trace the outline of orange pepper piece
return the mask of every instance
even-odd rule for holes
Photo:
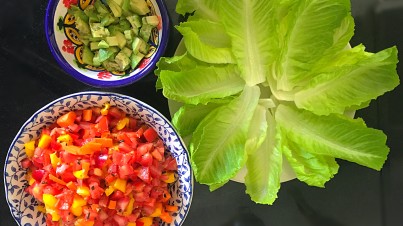
[[[61,127],[67,127],[73,124],[77,116],[76,116],[75,112],[71,111],[59,117],[56,122]]]

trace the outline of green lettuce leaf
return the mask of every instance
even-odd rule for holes
[[[183,105],[174,115],[172,119],[172,123],[177,130],[180,135],[184,137],[190,135],[196,129],[198,125],[210,112],[228,102],[232,99],[228,98],[218,103],[211,102],[204,105],[203,104],[195,105]]]
[[[282,170],[282,152],[278,140],[281,134],[276,132],[276,126],[274,118],[269,111],[266,110],[265,119],[268,129],[264,132],[265,138],[262,144],[257,149],[257,150],[248,155],[248,158],[246,163],[247,173],[245,177],[246,193],[249,194],[252,200],[257,203],[264,204],[273,204],[277,197],[277,194],[280,188],[280,178]],[[251,124],[251,129],[256,125]]]
[[[283,154],[287,157],[288,162],[294,171],[298,179],[302,181],[311,186],[325,187],[325,183],[331,179],[338,172],[339,166],[334,157],[322,155],[314,154],[310,152],[306,151],[299,145],[289,141],[284,141],[282,146]]]
[[[372,99],[374,99],[388,91],[393,90],[399,83],[399,78],[396,72],[397,54],[397,49],[393,47],[374,54],[367,53],[362,50],[358,52],[354,50],[348,51],[352,56],[340,59],[339,67],[334,67],[331,72],[324,73],[314,78],[307,87],[295,94],[295,102],[298,107],[308,110],[319,115],[328,115],[332,113],[337,113],[342,114],[346,108],[354,106],[359,106],[366,103]],[[359,61],[352,65],[349,60],[353,55]],[[343,62],[347,62],[344,67]]]
[[[276,36],[278,41],[273,43],[277,44],[276,58],[274,64],[273,77],[277,82],[277,89],[285,91],[290,91],[297,86],[302,86],[309,80],[311,75],[310,70],[318,60],[322,58],[325,52],[329,54],[329,49],[333,49],[333,52],[345,47],[345,44],[341,45],[335,40],[340,40],[340,37],[346,37],[343,42],[348,41],[347,39],[351,36],[352,29],[348,25],[341,26],[345,23],[345,19],[350,13],[350,0],[312,0],[310,1],[302,0],[300,1],[292,1],[294,4],[286,4],[282,6],[287,8],[287,14],[280,18],[272,25],[278,27]],[[284,11],[286,9],[277,9]]]
[[[246,158],[245,143],[247,139],[248,131],[251,120],[259,99],[260,91],[258,87],[250,87],[246,86],[241,95],[233,100],[228,104],[214,110],[204,118],[194,132],[191,140],[189,149],[192,167],[197,181],[203,184],[212,185],[222,184],[235,176],[238,171],[245,165]]]
[[[194,11],[194,15],[192,16],[192,20],[203,19],[207,19],[211,21],[219,21],[219,13],[218,15],[219,7],[219,2],[221,1],[213,0],[178,0],[176,7],[176,12],[182,15],[184,15],[188,13],[193,13]]]
[[[382,131],[365,127],[366,126],[361,119],[350,119],[339,115],[319,116],[304,110],[300,110],[295,107],[287,106],[282,104],[278,106],[275,115],[276,121],[288,139],[297,145],[303,150],[310,152],[316,155],[324,155],[342,159],[352,162],[377,170],[381,169],[389,153],[389,149],[386,145],[386,136]]]
[[[224,98],[238,93],[242,91],[245,85],[243,80],[239,76],[239,72],[236,65],[222,65],[218,66],[211,66],[207,67],[201,66],[197,66],[193,69],[176,72],[175,71],[161,70],[159,78],[163,88],[163,92],[164,96],[173,100],[189,104],[204,104],[209,102],[216,98]]]
[[[252,119],[250,123],[250,127],[248,133],[248,138],[245,145],[245,149],[248,154],[252,155],[260,146],[266,138],[266,131],[268,130],[268,126],[266,116],[267,109],[263,106],[259,104],[258,104],[253,115]],[[260,98],[258,103],[261,102]]]
[[[265,82],[266,76],[269,72],[269,65],[271,58],[270,40],[271,34],[271,26],[267,24],[270,19],[270,13],[272,9],[271,5],[267,1],[253,0],[240,0],[236,1],[222,1],[220,7],[220,13],[223,23],[228,34],[232,39],[232,48],[238,65],[241,71],[241,75],[248,85],[251,86]]]
[[[183,39],[187,50],[192,56],[199,60],[210,63],[235,63],[235,59],[232,53],[231,46],[231,41],[230,37],[226,34],[224,28],[222,24],[205,20],[194,21],[184,22],[175,28],[183,35]]]

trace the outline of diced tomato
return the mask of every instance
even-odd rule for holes
[[[144,131],[143,135],[148,142],[153,142],[158,136],[157,132],[152,128],[150,127]]]
[[[129,221],[139,226],[157,226],[160,221],[159,216],[163,216],[162,221],[167,222],[173,219],[168,213],[175,212],[177,208],[167,205],[171,196],[168,190],[168,181],[177,169],[176,160],[165,153],[165,146],[155,130],[131,117],[119,109],[108,105],[106,109],[94,108],[67,113],[59,118],[56,124],[42,130],[41,136],[45,137],[42,142],[33,141],[32,153],[20,163],[23,168],[29,170],[29,180],[31,185],[27,186],[26,191],[31,194],[40,202],[52,200],[57,200],[46,220],[48,225],[85,226],[114,226],[127,225]],[[44,197],[54,197],[53,199],[43,198],[43,193],[48,195]],[[52,221],[52,217],[59,220]]]

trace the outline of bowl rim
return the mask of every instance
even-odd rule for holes
[[[21,226],[21,223],[12,212],[11,205],[8,192],[7,193],[8,184],[6,180],[6,172],[8,164],[7,163],[9,159],[12,150],[20,136],[24,128],[39,114],[53,105],[62,100],[76,96],[87,95],[115,96],[129,99],[143,106],[152,113],[156,114],[160,117],[172,128],[173,132],[177,137],[183,149],[189,164],[189,171],[190,175],[189,188],[191,190],[188,203],[188,207],[185,212],[181,221],[181,225],[185,220],[189,212],[193,200],[194,190],[194,179],[193,170],[190,164],[190,156],[185,143],[172,124],[163,114],[150,105],[134,97],[119,93],[115,92],[105,91],[85,91],[81,92],[77,92],[66,95],[53,100],[36,111],[24,122],[18,131],[16,135],[12,141],[8,149],[5,160],[3,170],[3,180],[5,192],[5,198],[10,212],[15,222],[20,226]]]
[[[57,62],[68,74],[81,82],[94,87],[103,88],[113,88],[126,86],[131,84],[141,79],[150,73],[155,67],[158,60],[162,57],[166,50],[169,38],[170,32],[169,33],[170,22],[167,8],[163,0],[155,0],[158,6],[159,10],[161,14],[162,26],[162,34],[161,41],[159,47],[155,53],[154,58],[141,70],[138,73],[119,80],[111,81],[97,80],[89,77],[81,73],[76,70],[65,60],[60,51],[57,47],[57,45],[54,33],[54,19],[55,13],[57,6],[61,0],[49,0],[45,13],[45,20],[44,25],[46,40],[51,53]]]

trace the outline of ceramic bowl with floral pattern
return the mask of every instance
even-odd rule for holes
[[[88,85],[96,87],[120,87],[129,85],[152,73],[156,64],[165,51],[169,37],[169,19],[167,10],[163,0],[145,0],[150,10],[147,15],[154,15],[158,17],[160,23],[151,31],[151,36],[147,43],[150,47],[147,53],[137,66],[136,68],[127,70],[122,72],[118,71],[107,71],[102,66],[96,67],[84,63],[82,56],[83,48],[84,44],[80,39],[74,16],[70,15],[67,10],[74,4],[83,10],[95,1],[104,1],[102,0],[49,0],[45,17],[45,32],[48,45],[52,54],[60,66],[69,74],[76,79]]]
[[[4,180],[6,199],[10,209],[11,213],[18,225],[23,226],[46,226],[45,214],[39,210],[38,203],[35,198],[25,191],[28,184],[26,177],[26,171],[21,165],[21,160],[27,157],[25,152],[24,145],[27,142],[38,138],[43,128],[54,123],[57,118],[66,112],[74,110],[87,109],[91,107],[102,107],[103,104],[108,103],[112,106],[117,106],[127,114],[140,120],[155,129],[160,137],[163,141],[167,151],[176,159],[178,167],[174,183],[170,185],[169,189],[172,196],[168,204],[179,206],[178,211],[172,214],[173,220],[172,224],[160,223],[161,226],[174,226],[182,225],[187,215],[191,204],[193,192],[193,177],[188,154],[185,146],[182,140],[167,119],[160,113],[152,107],[134,98],[116,93],[100,92],[82,92],[65,96],[53,101],[42,108],[32,115],[23,125],[12,142],[7,154],[4,169]]]

